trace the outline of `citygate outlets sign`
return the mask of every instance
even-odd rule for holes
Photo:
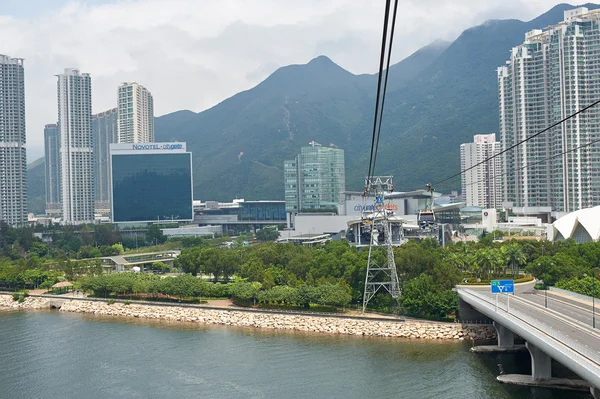
[[[354,207],[354,211],[361,212],[365,212],[374,211],[375,209],[375,205],[373,204],[369,204],[371,205],[355,205]],[[398,205],[391,203],[387,203],[383,205],[384,210],[389,210],[398,211]]]

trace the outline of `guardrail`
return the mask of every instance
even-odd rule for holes
[[[550,286],[549,287],[549,291],[559,293],[561,293],[574,298],[582,299],[591,302],[595,299],[593,297],[581,294],[566,290]],[[600,300],[598,299],[600,298],[595,298],[596,301]]]
[[[455,319],[454,323],[457,324],[468,324],[487,325],[492,325],[493,323],[494,322],[490,319],[482,320],[463,320]]]
[[[510,308],[508,303],[501,301],[498,302],[497,307],[495,301],[485,295],[469,289],[462,289],[462,291],[483,301],[490,307],[493,306],[495,312],[501,311],[508,315],[516,318],[537,330],[552,338],[562,344],[570,348],[581,355],[599,365],[600,365],[600,353],[580,344],[563,333],[554,329],[543,322],[543,320],[539,320],[524,313],[514,308]],[[558,351],[562,350],[553,345]],[[586,365],[580,363],[582,366]]]

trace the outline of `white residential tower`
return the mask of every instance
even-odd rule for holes
[[[498,68],[500,137],[503,149],[507,149],[523,141],[528,140],[503,154],[503,197],[517,207],[551,207],[553,212],[568,212],[600,204],[600,146],[588,144],[600,139],[600,107],[593,107],[533,138],[535,134],[584,108],[600,98],[600,30],[600,10],[589,11],[583,7],[564,12],[564,21],[545,30],[534,30],[526,33],[524,43],[512,49],[506,65]]]
[[[492,134],[480,134],[474,136],[474,142],[470,143],[461,144],[460,148],[461,160],[461,170],[472,168],[462,174],[462,194],[468,206],[478,206],[485,209],[494,208],[501,208],[502,202],[501,157],[498,156],[490,161],[482,162],[500,152],[500,143],[496,141],[496,136],[493,132]]]
[[[154,142],[154,125],[153,98],[151,94],[145,87],[134,82],[130,83],[127,82],[118,87],[118,143],[149,143]]]
[[[92,223],[94,219],[94,202],[93,153],[91,115],[91,79],[89,74],[81,73],[76,69],[65,69],[63,74],[58,75],[57,89],[58,99],[58,123],[60,147],[60,167],[61,191],[63,223],[70,224]]]
[[[23,59],[15,58],[0,54],[0,220],[12,226],[22,227],[27,223],[27,171],[26,148],[25,105],[24,92],[24,78]]]

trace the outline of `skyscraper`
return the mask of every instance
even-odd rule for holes
[[[151,94],[145,87],[134,82],[130,83],[127,82],[118,87],[118,143],[147,143],[154,142],[154,123],[153,98]]]
[[[88,73],[81,73],[76,69],[65,69],[63,74],[58,75],[57,89],[58,97],[58,123],[60,142],[61,199],[63,212],[63,223],[70,224],[93,223],[94,217],[93,155],[91,120],[91,79]]]
[[[498,68],[500,127],[501,148],[506,149],[570,115],[600,98],[600,52],[596,50],[600,45],[600,10],[590,11],[582,7],[564,12],[564,21],[545,30],[534,30],[526,33],[524,43],[512,49],[510,58],[504,66]],[[595,107],[503,154],[503,195],[506,201],[513,202],[515,206],[542,207],[551,207],[553,211],[567,212],[600,204],[600,145],[585,146],[600,137],[600,109]]]
[[[12,226],[24,226],[27,222],[27,171],[26,148],[25,104],[24,95],[24,75],[23,60],[0,54],[0,220]]]
[[[95,205],[96,212],[102,211],[109,212],[111,195],[110,190],[110,144],[118,142],[118,123],[117,119],[118,115],[118,109],[114,108],[109,110],[92,116],[93,153],[94,155],[94,183]]]
[[[60,161],[60,143],[59,132],[57,124],[46,124],[44,130],[45,158],[45,184],[46,214],[56,214],[62,212],[61,198]]]
[[[484,208],[502,208],[501,159],[499,156],[471,169],[462,174],[462,194],[468,206],[478,206]],[[461,160],[461,170],[465,170],[478,164],[486,159],[499,153],[500,151],[500,143],[496,141],[496,134],[475,134],[473,143],[469,143],[461,144],[460,148]]]
[[[292,214],[305,210],[316,209],[337,209],[338,203],[342,200],[345,187],[344,150],[331,147],[324,147],[313,141],[310,146],[301,148],[301,152],[295,159],[284,162],[284,171],[286,212]]]

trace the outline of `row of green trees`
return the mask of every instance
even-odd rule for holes
[[[203,285],[198,292],[206,292],[203,296],[232,295],[236,300],[304,306],[308,303],[348,303],[344,300],[323,299],[327,295],[343,297],[343,292],[350,296],[349,303],[358,304],[362,298],[368,253],[340,241],[330,242],[321,247],[310,248],[288,244],[267,243],[247,246],[242,244],[250,239],[249,235],[238,239],[234,248],[219,248],[218,244],[224,240],[184,239],[180,243],[183,249],[175,264],[176,268]],[[577,244],[571,240],[554,243],[543,241],[518,241],[494,242],[488,235],[478,242],[458,243],[442,247],[434,240],[411,242],[394,249],[395,259],[403,290],[401,305],[406,313],[431,318],[439,318],[452,313],[457,300],[451,289],[465,277],[470,280],[478,278],[485,280],[525,270],[552,285],[562,280],[578,279],[600,267],[600,243]],[[101,279],[102,269],[98,261],[79,262],[50,246],[44,249],[44,244],[17,229],[6,229],[0,226],[0,241],[0,287],[17,288],[39,285],[58,276],[75,281],[95,276]],[[137,282],[136,291],[148,284],[147,292],[172,292],[164,295],[178,296],[173,292],[184,292],[187,298],[186,288],[160,287],[160,284],[175,284],[172,279],[167,282]],[[389,309],[393,306],[386,295],[380,295],[370,302],[372,308],[382,310]],[[97,255],[96,249],[102,253],[102,248],[88,244],[78,247],[74,256]],[[105,231],[101,229],[92,235],[80,230],[76,235],[83,240],[104,235],[111,239],[110,229]],[[69,242],[69,229],[56,231],[61,246]],[[28,270],[57,273],[34,279],[24,274]],[[375,250],[373,256],[378,263],[383,263],[387,257],[383,251]],[[212,283],[194,277],[198,275],[210,275]],[[107,292],[134,292],[134,287],[127,289]],[[106,251],[115,247],[113,243],[104,245]],[[238,285],[225,284],[235,277]],[[340,291],[331,295],[334,288]]]
[[[581,278],[576,278],[564,279],[560,280],[556,283],[556,287],[584,295],[591,296],[598,298],[600,297],[600,280],[598,280],[597,275],[595,279],[592,278],[592,276],[588,276]]]
[[[260,303],[282,305],[295,305],[307,308],[312,304],[335,306],[347,306],[351,300],[350,289],[347,285],[326,283],[318,286],[311,286],[304,284],[297,287],[283,286],[275,286],[264,290],[262,284],[257,282],[250,282],[239,278],[230,283],[225,284],[208,282],[188,274],[164,278],[153,275],[137,273],[114,273],[114,274],[89,277],[82,279],[79,285],[82,290],[100,297],[118,296],[123,297],[145,294],[155,295],[160,294],[185,300],[192,300],[204,297],[232,297],[246,304],[259,302]]]
[[[103,297],[108,297],[112,295],[123,296],[131,296],[141,294],[161,294],[174,297],[181,299],[189,298],[210,297],[222,297],[228,295],[228,291],[226,286],[222,284],[213,284],[202,280],[187,274],[169,278],[164,278],[151,274],[127,272],[123,273],[104,274],[81,279],[79,286],[83,291],[92,293],[96,296]]]

